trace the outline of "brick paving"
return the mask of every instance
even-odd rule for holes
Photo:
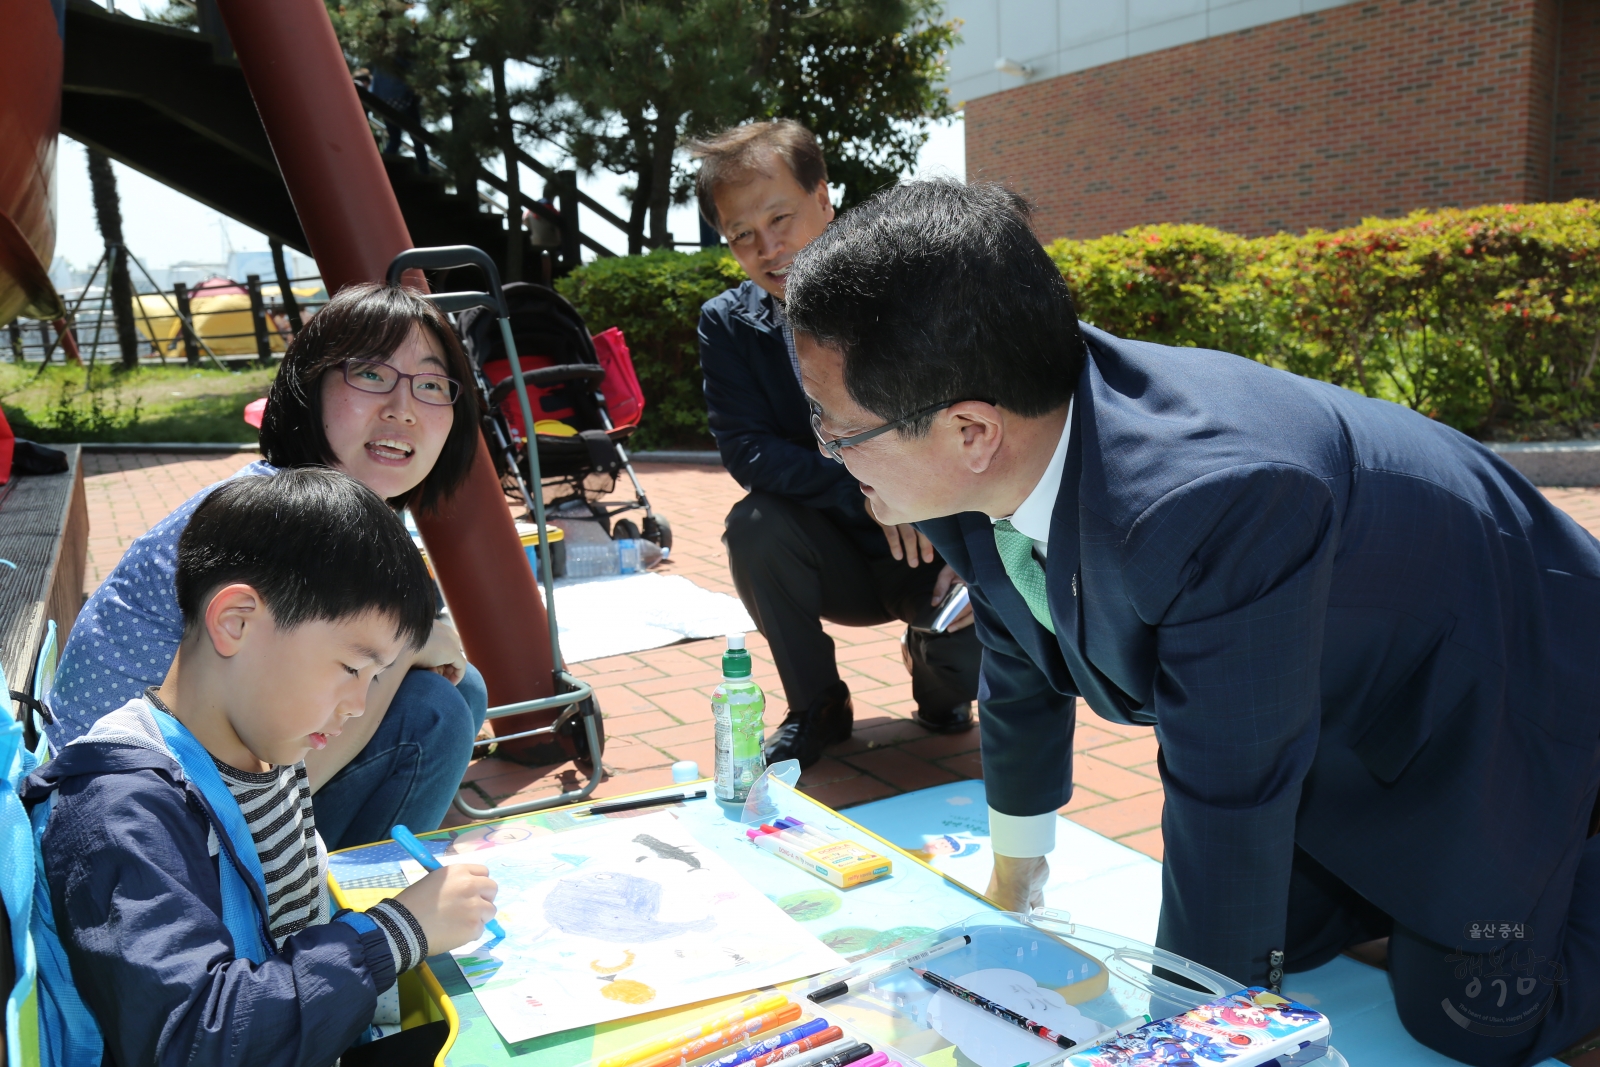
[[[866,629],[829,625],[844,677],[852,689],[857,725],[852,740],[834,747],[801,778],[802,789],[837,809],[982,773],[976,730],[956,736],[931,736],[909,721],[915,706],[900,655],[900,623]],[[720,641],[706,640],[577,664],[572,670],[595,686],[606,720],[605,778],[595,793],[608,796],[669,784],[672,761],[693,758],[707,771],[713,765],[709,695],[719,679]],[[91,523],[85,595],[107,575],[130,542],[196,490],[232,473],[255,458],[247,455],[194,457],[144,453],[92,453],[84,458]],[[1075,741],[1075,794],[1063,814],[1091,829],[1160,860],[1162,796],[1153,731],[1102,721],[1080,703]],[[676,545],[663,572],[684,575],[705,588],[734,595],[720,538],[723,516],[743,492],[720,467],[690,464],[640,464],[637,469],[653,504],[672,523]],[[572,766],[533,768],[488,757],[475,762],[467,774],[466,798],[475,806],[546,795],[577,784]],[[756,680],[768,690],[768,728],[782,720],[786,707],[768,647],[758,634],[749,635]],[[1600,537],[1600,489],[1546,489],[1547,497]],[[453,810],[447,823],[462,821]]]

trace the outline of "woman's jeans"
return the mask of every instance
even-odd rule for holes
[[[361,752],[314,795],[315,825],[330,851],[390,838],[390,828],[399,823],[419,832],[436,829],[445,817],[471,759],[473,742],[487,713],[487,693],[481,674],[469,664],[461,681],[455,686],[432,670],[412,669],[401,683],[378,729]]]

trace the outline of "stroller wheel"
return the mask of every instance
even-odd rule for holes
[[[632,539],[637,540],[641,538],[640,527],[630,519],[620,519],[613,524],[611,535],[614,540]]]
[[[587,768],[592,768],[603,753],[605,743],[604,722],[597,700],[592,696],[578,705],[578,711],[563,724],[557,734],[557,741],[566,756]],[[591,753],[583,720],[589,714],[593,715],[601,751],[597,753]]]
[[[665,550],[672,548],[672,533],[670,523],[664,517],[650,515],[645,518],[643,526],[643,536]]]

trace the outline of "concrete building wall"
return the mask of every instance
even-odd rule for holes
[[[1418,208],[1560,198],[1600,187],[1600,7],[1582,0],[1366,0],[1222,34],[970,99],[966,108],[967,177],[1004,181],[1037,202],[1041,237],[1090,237],[1145,223],[1191,221],[1248,234],[1346,226],[1369,216],[1394,216]]]
[[[947,0],[946,15],[961,20],[962,41],[952,50],[947,84],[955,101],[966,102],[1032,82],[1273,22],[1281,19],[1340,6],[1353,0]],[[1001,59],[1028,68],[1026,74],[1000,73],[995,66]]]

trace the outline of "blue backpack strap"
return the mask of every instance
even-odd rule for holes
[[[31,932],[37,958],[38,1030],[40,1067],[89,1067],[102,1063],[104,1050],[103,1038],[96,1019],[78,994],[66,954],[58,935],[40,847],[54,801],[53,791],[31,809],[34,852]]]
[[[253,839],[239,806],[221,778],[212,756],[179,720],[146,701],[169,750],[187,778],[200,792],[214,821],[220,845],[232,862],[218,862],[224,921],[233,939],[236,955],[261,964],[271,955],[265,931],[267,896],[265,880]]]
[[[3,990],[7,1055],[7,1067],[20,1067],[38,1055],[37,967],[34,943],[30,928],[33,904],[34,845],[28,817],[16,792],[22,778],[31,770],[31,760],[23,742],[23,724],[13,721],[0,730],[0,772],[6,787],[0,793],[0,892],[9,920],[11,943],[0,947],[13,955],[15,982],[12,988]],[[4,673],[0,670],[0,693],[5,690]]]

